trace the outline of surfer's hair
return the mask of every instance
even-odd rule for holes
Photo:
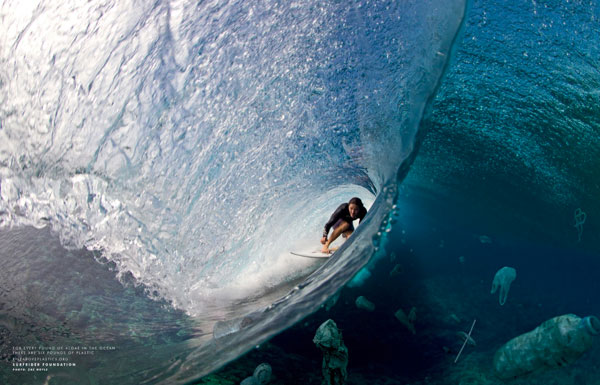
[[[360,207],[364,207],[362,202],[360,198],[356,197],[354,197],[350,199],[349,204],[354,204]]]

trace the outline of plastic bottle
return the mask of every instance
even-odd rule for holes
[[[344,344],[341,332],[333,320],[329,319],[319,326],[314,337],[313,341],[316,345],[323,353],[322,372],[324,379],[323,384],[328,385],[343,385],[346,381],[347,377],[348,349]]]
[[[502,379],[514,378],[537,370],[554,368],[564,366],[573,362],[591,347],[593,338],[600,333],[600,322],[597,317],[591,316],[581,318],[573,314],[566,314],[546,321],[535,329],[510,340],[497,351],[494,357],[494,368],[497,376]]]

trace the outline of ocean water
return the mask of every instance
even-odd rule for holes
[[[321,353],[311,342],[318,325],[331,318],[340,326],[349,351],[348,384],[501,384],[491,371],[492,355],[504,342],[560,314],[598,315],[600,148],[598,45],[600,2],[450,2],[430,1],[284,2],[91,2],[84,4],[3,1],[0,53],[0,332],[0,381],[10,384],[240,383],[262,361],[273,366],[273,384],[321,383]],[[338,204],[356,195],[369,204],[369,215],[329,261],[313,261],[291,257],[288,251],[317,248],[322,226]],[[571,366],[514,380],[514,384],[600,384],[598,345]],[[494,273],[503,266],[513,266],[518,273],[503,307],[490,291]],[[468,331],[474,319],[476,347],[468,346],[454,364],[461,342],[457,332]],[[414,335],[393,316],[397,309],[417,313]],[[26,358],[69,365],[46,369],[18,365]],[[358,309],[353,302],[361,294],[376,304],[373,313]]]

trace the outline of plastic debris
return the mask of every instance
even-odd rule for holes
[[[463,344],[472,346],[476,346],[476,342],[472,337],[472,336],[468,334],[469,333],[463,331],[459,331],[458,333],[457,331],[457,335],[461,340],[461,341]]]
[[[375,304],[370,301],[365,297],[363,296],[359,296],[355,301],[357,308],[371,312],[375,310]]]
[[[252,376],[250,377],[248,377],[241,382],[240,385],[258,385],[258,383],[256,379]]]
[[[365,267],[358,272],[347,285],[348,288],[353,288],[362,286],[371,276],[371,272]]]
[[[461,320],[456,314],[453,313],[448,316],[448,320],[451,322],[458,324],[462,321]]]
[[[594,336],[600,335],[600,320],[593,316],[581,318],[573,314],[567,314],[547,320],[535,329],[510,340],[497,351],[494,357],[493,364],[496,375],[502,379],[515,378],[539,370],[561,367],[570,364],[576,360],[591,348]]]
[[[218,321],[214,324],[213,329],[213,336],[215,339],[219,339],[230,334],[235,333],[240,330],[241,326],[241,319],[230,320]]]
[[[459,335],[464,339],[461,348],[458,353],[455,359],[454,363],[456,363],[458,360],[462,352],[467,344],[474,346],[476,345],[475,341],[472,339],[471,335],[476,322],[476,320],[474,320],[468,333],[460,332]]]
[[[262,363],[256,367],[254,371],[252,376],[248,377],[241,382],[240,385],[266,385],[270,381],[272,373],[272,369],[270,365],[266,363]]]
[[[404,270],[401,264],[396,264],[390,272],[389,274],[391,278],[392,277],[393,277],[403,273]]]
[[[248,316],[244,316],[233,319],[218,321],[214,324],[213,329],[213,337],[218,340],[224,337],[238,332],[239,330],[249,326],[253,323],[253,319]]]
[[[491,237],[485,235],[481,235],[480,237],[479,235],[479,239],[482,244],[487,244],[492,243],[492,241]]]
[[[253,374],[253,377],[257,380],[258,384],[263,385],[267,384],[270,381],[272,373],[272,369],[270,365],[266,363],[261,363],[261,364],[257,366]]]
[[[329,311],[337,302],[341,294],[341,291],[338,291],[325,302],[322,306],[324,306],[326,311]]]
[[[416,320],[416,308],[412,307],[408,315],[401,309],[399,309],[395,312],[394,316],[405,326],[414,334],[416,334],[416,330],[414,324]]]
[[[323,352],[322,373],[324,377],[323,385],[343,385],[347,378],[348,351],[343,342],[342,335],[334,321],[330,319],[319,326],[313,339],[316,346]]]
[[[492,285],[491,294],[494,294],[499,288],[499,301],[500,305],[504,305],[506,301],[508,293],[509,292],[511,283],[515,280],[517,275],[515,269],[510,267],[503,267],[497,271],[494,277]]]
[[[587,216],[585,212],[580,209],[582,208],[579,208],[575,210],[574,216],[575,222],[574,226],[577,230],[578,234],[578,242],[582,241],[581,240],[583,229],[583,224],[585,223]]]

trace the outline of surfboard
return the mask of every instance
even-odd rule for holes
[[[294,252],[290,251],[291,254],[297,256],[308,258],[328,258],[332,256],[333,254],[337,249],[337,247],[332,247],[334,248],[330,248],[331,253],[326,254],[319,251],[305,252]]]
[[[302,253],[292,252],[291,250],[290,254],[301,257],[310,258],[318,258],[325,259],[330,257],[334,254],[326,254],[319,252],[306,253]]]

